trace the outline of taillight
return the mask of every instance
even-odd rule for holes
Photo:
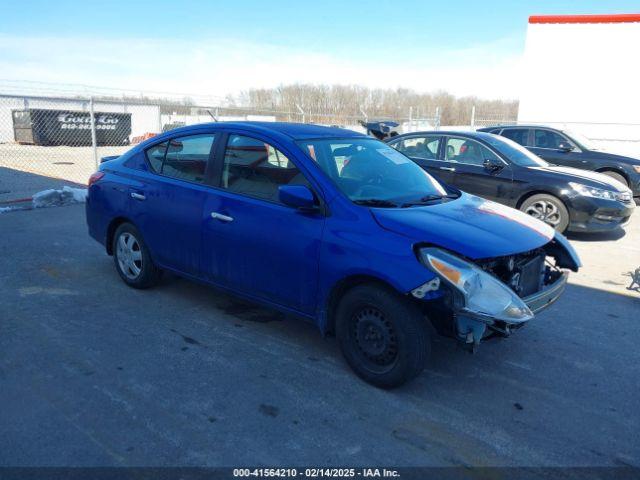
[[[95,183],[104,177],[105,173],[101,172],[94,172],[89,178],[88,183],[88,187],[90,187]]]

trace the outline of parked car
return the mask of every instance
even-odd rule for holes
[[[543,159],[552,164],[599,172],[609,176],[629,187],[632,191],[634,197],[640,197],[640,159],[628,157],[600,151],[591,141],[579,134],[566,130],[561,130],[548,127],[519,125],[517,126],[497,126],[478,129],[480,131],[501,135],[514,141],[524,146]]]
[[[523,147],[503,137],[481,132],[456,132],[436,131],[404,134],[388,140],[389,145],[413,159],[416,163],[443,182],[454,186],[462,190],[518,209],[548,224],[559,231],[603,231],[616,229],[627,224],[635,207],[629,188],[602,174],[564,167],[552,166]]]
[[[288,312],[315,323],[323,334],[335,334],[348,364],[365,380],[380,387],[392,388],[416,376],[424,367],[430,347],[429,320],[438,333],[454,337],[473,350],[486,335],[508,336],[561,296],[570,270],[577,271],[581,262],[566,239],[545,224],[522,213],[441,184],[404,155],[380,141],[348,130],[300,124],[239,122],[206,124],[176,129],[147,140],[116,159],[104,161],[90,179],[86,210],[89,234],[104,245],[124,283],[134,288],[147,288],[157,282],[163,270],[211,284],[248,299]]]

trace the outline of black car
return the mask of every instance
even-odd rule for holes
[[[587,139],[576,133],[542,126],[533,126],[519,125],[517,126],[497,126],[478,129],[480,131],[501,135],[514,141],[524,146],[540,157],[552,164],[566,166],[603,173],[615,179],[628,186],[632,191],[634,197],[640,197],[640,159],[633,158],[600,151]]]
[[[607,231],[623,226],[628,222],[635,207],[630,189],[602,174],[569,168],[550,165],[520,145],[503,137],[481,132],[458,132],[437,131],[412,133],[396,136],[386,142],[412,159],[424,169],[444,182],[464,191],[516,208],[544,221],[559,231]]]

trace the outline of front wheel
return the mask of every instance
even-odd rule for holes
[[[569,213],[563,202],[555,196],[547,194],[538,194],[530,197],[525,200],[520,207],[520,210],[546,223],[561,233],[565,231],[569,224]]]
[[[112,248],[116,269],[123,281],[128,285],[132,287],[141,289],[150,287],[157,283],[161,275],[161,270],[153,263],[148,249],[139,231],[131,223],[124,223],[118,227],[114,235]]]
[[[419,309],[406,298],[392,290],[376,285],[359,285],[348,291],[340,301],[336,314],[336,333],[341,350],[347,362],[357,375],[369,383],[381,388],[394,388],[416,377],[424,368],[430,349],[430,336],[425,320]]]

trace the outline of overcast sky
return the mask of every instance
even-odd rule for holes
[[[487,98],[518,98],[518,66],[524,47],[528,15],[544,13],[627,13],[640,11],[639,1],[449,1],[317,1],[166,1],[140,2],[113,0],[95,1],[3,1],[0,17],[0,80],[23,80],[83,84],[146,91],[180,92],[216,96],[231,94],[253,87],[269,87],[296,82],[358,84],[374,87],[406,87],[421,91],[446,90],[458,95],[475,95]],[[554,54],[571,56],[560,47]]]

